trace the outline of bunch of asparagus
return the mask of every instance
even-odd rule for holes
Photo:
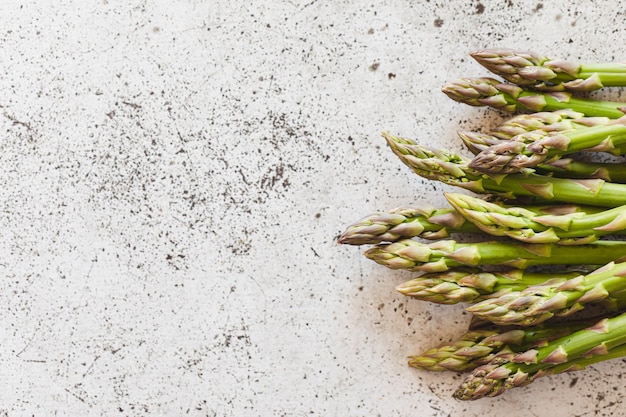
[[[458,339],[409,358],[409,365],[423,370],[471,372],[452,396],[463,401],[498,395],[509,389],[529,384],[538,377],[582,369],[586,366],[626,355],[626,242],[621,236],[626,234],[626,163],[588,161],[603,153],[618,157],[626,154],[626,103],[594,100],[575,95],[608,86],[626,86],[626,64],[585,64],[540,56],[534,53],[491,48],[470,55],[504,81],[488,78],[464,78],[444,85],[443,90],[451,99],[474,106],[490,106],[501,111],[517,113],[489,132],[458,132],[471,157],[424,146],[413,140],[386,133],[382,134],[393,153],[419,176],[466,190],[462,193],[444,192],[449,207],[404,207],[372,214],[350,225],[338,238],[340,244],[371,245],[363,254],[380,265],[414,272],[415,276],[396,287],[400,293],[415,299],[442,304],[464,303],[473,320],[467,332]],[[579,312],[593,306],[596,315],[581,320]],[[470,233],[477,242],[467,243],[452,237]]]

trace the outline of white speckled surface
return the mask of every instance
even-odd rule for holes
[[[624,10],[616,2],[432,1],[148,1],[3,1],[0,6],[0,182],[1,272],[0,305],[0,416],[74,416],[495,416],[513,408],[516,417],[621,415],[625,364],[620,361],[598,365],[582,373],[546,378],[497,398],[462,404],[450,398],[461,376],[418,372],[407,367],[405,357],[457,335],[467,323],[461,307],[429,305],[401,297],[393,288],[408,275],[387,270],[361,257],[361,248],[336,246],[334,239],[348,224],[372,212],[410,204],[443,203],[442,186],[422,181],[399,163],[378,136],[382,129],[461,151],[454,132],[460,127],[478,128],[500,119],[500,114],[453,103],[438,90],[448,79],[485,74],[466,54],[474,49],[495,46],[526,48],[565,58],[608,61],[624,59]],[[623,90],[614,88],[603,96],[620,99]]]

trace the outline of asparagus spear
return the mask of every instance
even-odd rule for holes
[[[527,385],[538,377],[565,371],[580,369],[591,364],[623,356],[626,351],[626,314],[622,314],[615,317],[602,319],[592,326],[549,342],[545,346],[539,347],[520,353],[514,353],[507,355],[500,355],[487,365],[477,367],[463,382],[453,395],[456,399],[465,400],[474,400],[487,396],[498,396],[508,389]]]
[[[606,125],[612,123],[614,119],[603,117],[586,117],[581,113],[568,110],[561,111],[547,112],[540,112],[528,114],[519,114],[505,121],[498,126],[494,128],[487,134],[482,134],[470,132],[459,132],[461,138],[469,149],[475,154],[479,153],[489,146],[495,145],[507,140],[521,140],[530,141],[534,140],[538,135],[523,135],[529,133],[533,133],[536,131],[549,133],[558,132],[562,132],[579,129],[584,129],[589,127]],[[619,148],[621,153],[625,153],[626,145]]]
[[[532,52],[519,51],[512,49],[501,49],[497,48],[478,51],[470,54],[479,63],[492,72],[515,84],[526,86],[540,90],[565,90],[584,92],[596,90],[606,86],[626,86],[626,64],[618,63],[596,63],[588,64],[571,61],[556,59],[538,55]]]
[[[605,117],[585,117],[583,113],[575,112],[569,109],[550,112],[540,112],[528,114],[519,114],[505,121],[491,131],[490,134],[499,139],[505,140],[509,140],[517,135],[530,132],[536,130],[542,130],[548,132],[558,132],[608,124],[612,119]]]
[[[516,136],[512,140],[504,141],[490,146],[475,156],[468,166],[486,173],[510,173],[521,172],[523,168],[534,167],[543,163],[556,161],[564,155],[582,151],[608,152],[619,155],[621,146],[626,145],[626,115],[610,124],[551,134],[538,130]]]
[[[372,244],[396,241],[402,239],[416,237],[434,240],[448,237],[454,233],[482,233],[482,230],[459,214],[452,208],[437,208],[424,206],[416,208],[398,208],[385,212],[376,213],[361,219],[348,227],[338,238],[338,243],[356,245]],[[597,207],[570,205],[530,206],[526,205],[526,209],[533,211],[537,215],[588,213],[597,213],[603,209]]]
[[[511,199],[523,197],[533,197],[549,201],[554,201],[608,207],[616,207],[624,204],[626,200],[626,185],[609,183],[601,179],[575,179],[557,178],[534,174],[510,174],[486,175],[469,167],[469,159],[445,150],[435,150],[419,145],[408,139],[397,137],[384,133],[383,136],[394,153],[417,174],[428,179],[437,180],[449,185],[458,186],[471,191],[482,194],[494,194]]]
[[[538,215],[532,211],[520,206],[505,206],[496,204],[468,195],[453,193],[444,193],[447,200],[455,209],[457,213],[486,233],[496,236],[505,236],[528,243],[541,243],[580,244],[591,243],[605,235],[626,233],[626,205],[591,214],[580,212],[557,215]]]
[[[618,118],[624,115],[621,109],[626,107],[626,103],[596,100],[573,97],[569,92],[553,92],[545,93],[528,91],[516,85],[502,83],[492,78],[484,77],[480,78],[463,78],[447,83],[441,90],[453,100],[474,106],[488,106],[508,112],[532,112],[551,111],[569,109],[582,113],[587,116],[596,116],[612,118]]]
[[[421,207],[419,208],[399,208],[383,213],[377,213],[366,217],[349,226],[338,238],[338,243],[356,245],[371,244],[383,242],[392,242],[403,238],[418,237],[428,239],[438,239],[448,237],[452,233],[478,233],[482,232],[472,223],[467,221],[451,208],[437,209],[433,207]]]
[[[564,322],[545,324],[526,328],[502,327],[495,326],[468,331],[455,341],[432,348],[418,355],[410,356],[408,362],[409,366],[422,370],[435,371],[450,371],[459,372],[470,371],[479,366],[485,365],[499,357],[506,356],[514,352],[522,352],[537,346],[581,330],[593,324],[590,320],[580,320]]]
[[[616,298],[622,297],[626,289],[626,262],[617,263],[609,262],[608,264],[587,275],[580,275],[562,283],[556,283],[548,282],[527,288],[519,292],[514,291],[482,301],[467,307],[467,309],[478,317],[499,324],[512,324],[526,326],[536,324],[556,316],[566,316],[583,309],[586,304],[601,302],[609,304]]]
[[[489,272],[476,269],[456,268],[451,270],[424,274],[398,285],[396,290],[403,294],[417,299],[440,304],[454,304],[464,302],[474,303],[486,299],[500,296],[513,291],[521,291],[529,287],[550,282],[554,284],[563,283],[570,279],[580,275],[580,273],[574,272],[545,273],[531,272],[520,269],[496,272]]]
[[[569,178],[592,179],[599,178],[609,182],[626,183],[626,165],[622,163],[609,163],[587,162],[580,161],[570,158],[563,157],[556,160],[538,164],[535,170],[538,174],[544,174],[551,175],[562,178]],[[465,146],[475,155],[487,149],[491,146],[499,144],[503,142],[493,135],[474,132],[463,131],[458,133]],[[619,153],[623,155],[626,151],[626,146],[621,145]]]
[[[581,356],[563,363],[553,365],[535,366],[534,370],[526,371],[527,366],[511,364],[511,360],[520,354],[512,352],[504,353],[494,356],[492,363],[480,366],[474,369],[472,375],[467,378],[453,395],[458,400],[476,400],[486,396],[493,397],[500,395],[505,391],[509,389],[528,385],[538,378],[561,373],[580,371],[591,365],[619,358],[626,356],[626,343],[607,349],[605,353],[588,356]],[[491,374],[496,371],[504,375],[508,372],[516,372],[515,376],[509,377],[502,376],[497,373]]]
[[[376,245],[365,251],[364,255],[375,262],[393,269],[405,269],[415,271],[433,272],[446,271],[453,267],[464,266],[499,265],[522,269],[537,265],[603,265],[609,262],[623,258],[626,254],[626,242],[616,241],[599,241],[592,244],[584,245],[566,246],[549,243],[543,244],[522,244],[518,242],[498,242],[458,243],[453,240],[443,240],[428,244],[424,244],[410,239],[404,239],[393,243]]]

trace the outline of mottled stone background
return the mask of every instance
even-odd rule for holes
[[[363,248],[337,246],[335,238],[348,224],[372,212],[402,205],[443,204],[444,186],[418,179],[389,152],[379,135],[383,129],[462,152],[455,133],[458,128],[482,129],[504,118],[500,113],[455,104],[439,91],[444,82],[457,77],[487,75],[467,54],[476,49],[496,46],[526,48],[557,57],[601,61],[624,60],[624,8],[619,2],[461,1],[197,1],[24,1],[8,0],[0,3],[0,227],[0,272],[0,416],[40,416],[495,416],[514,409],[514,416],[604,416],[621,414],[625,364],[618,360],[580,373],[546,378],[497,398],[467,404],[450,398],[461,379],[457,374],[430,374],[407,368],[406,357],[461,333],[468,321],[461,307],[431,305],[403,298],[393,288],[411,275],[380,267],[361,256]],[[600,94],[617,100],[623,91],[614,89]]]

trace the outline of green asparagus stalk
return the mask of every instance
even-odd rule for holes
[[[414,298],[439,304],[473,303],[490,298],[498,297],[510,292],[518,292],[533,286],[544,284],[548,282],[555,284],[563,283],[581,274],[574,271],[569,272],[547,273],[531,272],[520,269],[512,269],[507,271],[489,272],[478,269],[456,268],[451,270],[424,274],[398,285],[396,290],[405,295]]]
[[[406,238],[417,237],[434,240],[449,237],[451,233],[478,233],[482,232],[472,223],[467,221],[451,208],[444,208],[424,207],[417,208],[399,208],[386,212],[373,214],[362,219],[349,226],[338,238],[338,243],[355,245],[372,244],[384,242],[391,242]]]
[[[545,376],[557,374],[565,372],[573,372],[582,370],[591,365],[614,359],[623,358],[626,354],[626,344],[623,344],[610,349],[605,353],[598,355],[587,357],[580,357],[564,363],[540,370],[532,377],[535,379]]]
[[[527,385],[539,377],[564,371],[581,369],[591,364],[623,356],[626,351],[626,314],[622,314],[615,317],[602,319],[593,326],[553,340],[540,347],[534,348],[524,352],[498,356],[489,364],[477,367],[463,382],[453,395],[456,399],[465,400],[475,400],[486,396],[493,397],[501,394],[508,389]]]
[[[527,326],[536,324],[556,316],[567,316],[584,308],[586,304],[601,302],[609,304],[615,296],[620,297],[626,292],[626,262],[609,262],[608,264],[587,275],[580,275],[562,283],[556,283],[548,282],[527,288],[519,292],[514,291],[470,305],[466,309],[478,317],[499,324]]]
[[[456,212],[484,232],[494,236],[505,236],[528,243],[555,243],[573,245],[592,243],[607,234],[626,234],[626,205],[591,214],[580,212],[557,215],[538,215],[532,211],[520,206],[505,206],[496,204],[468,195],[453,193],[444,193],[447,200],[455,208]]]
[[[502,83],[494,78],[482,77],[484,78],[462,78],[448,83],[442,88],[443,92],[453,100],[474,106],[487,106],[507,112],[533,112],[552,111],[570,109],[591,117],[595,116],[606,117],[615,119],[624,116],[621,109],[626,107],[626,103],[596,100],[573,97],[569,92],[549,92],[545,93],[528,91],[516,85]]]
[[[468,331],[456,340],[430,349],[418,355],[410,356],[408,362],[409,366],[422,370],[433,371],[448,371],[461,372],[470,371],[480,366],[485,365],[499,357],[506,356],[515,352],[522,352],[583,329],[593,324],[590,320],[580,320],[555,323],[546,323],[528,328],[500,327],[495,326]]]
[[[601,179],[606,181],[615,183],[626,184],[626,165],[622,163],[615,163],[585,162],[569,158],[560,158],[560,159],[536,166],[538,174],[550,175],[561,178],[582,179]],[[624,153],[625,147],[619,152]]]
[[[581,151],[608,152],[615,154],[620,154],[620,147],[626,145],[626,116],[610,124],[551,134],[539,130],[516,136],[512,140],[500,142],[489,147],[476,155],[469,165],[470,167],[485,173],[512,173],[519,172],[526,168],[555,161],[565,155]]]
[[[475,400],[485,397],[495,397],[512,388],[527,386],[538,378],[566,372],[574,372],[583,370],[589,366],[614,359],[626,357],[626,343],[611,348],[602,353],[589,356],[581,356],[563,363],[551,365],[536,366],[529,373],[525,370],[529,366],[517,366],[509,362],[520,354],[513,352],[505,352],[495,355],[491,363],[473,369],[473,374],[463,382],[453,396],[460,400]],[[505,377],[498,374],[499,372],[503,375],[508,372],[517,372],[513,377]],[[497,370],[496,374],[490,374]]]
[[[432,240],[446,238],[455,233],[483,233],[478,227],[463,217],[452,208],[438,208],[424,206],[415,208],[398,208],[385,212],[376,213],[361,219],[348,227],[338,238],[338,243],[355,245],[374,244],[385,242],[392,242],[407,238],[417,237]],[[590,206],[564,205],[533,206],[525,205],[526,209],[532,211],[537,215],[554,215],[580,213],[597,213],[603,209]]]
[[[520,134],[531,132],[535,130],[542,130],[548,132],[559,132],[584,128],[593,126],[604,125],[610,123],[612,119],[605,117],[585,117],[584,114],[567,109],[550,112],[540,112],[528,114],[519,114],[505,121],[498,126],[491,130],[490,134],[501,140],[509,140]]]
[[[415,271],[433,272],[446,271],[453,267],[464,266],[499,265],[522,269],[538,265],[603,265],[624,258],[626,254],[626,242],[618,241],[599,241],[592,244],[584,245],[566,246],[549,243],[543,244],[525,244],[517,242],[503,242],[495,241],[472,243],[459,243],[453,240],[443,240],[428,244],[424,244],[410,239],[404,239],[393,243],[376,245],[365,251],[364,255],[368,258],[391,269],[403,269]]]
[[[556,59],[538,55],[532,52],[519,51],[511,49],[501,49],[497,48],[478,51],[470,54],[478,62],[493,73],[499,75],[509,82],[539,90],[548,90],[552,91],[565,90],[580,92],[586,92],[596,90],[606,86],[626,86],[626,64],[618,63],[596,63],[588,64],[571,61]]]
[[[532,173],[528,174],[509,174],[487,175],[469,167],[469,159],[445,150],[435,150],[419,145],[408,139],[396,137],[385,133],[383,136],[394,153],[409,167],[416,173],[425,178],[439,181],[449,185],[457,186],[481,194],[493,194],[510,199],[526,197],[534,197],[546,201],[562,202],[607,207],[617,207],[626,203],[626,185],[609,183],[601,179],[575,179],[550,177]]]
[[[534,143],[535,141],[545,139],[547,135],[554,134],[557,130],[548,131],[548,130],[537,129],[530,131],[522,132],[515,136],[510,137],[510,139],[502,139],[491,132],[487,134],[483,133],[467,131],[458,131],[457,133],[468,150],[469,150],[475,155],[487,150],[491,147],[512,141],[518,142],[519,141],[527,145]],[[616,144],[614,153],[621,155],[626,153],[626,146],[620,143]],[[587,151],[587,149],[581,149],[582,152]],[[568,132],[575,130],[571,129],[566,131]]]
[[[599,178],[609,182],[622,183],[626,183],[626,165],[622,163],[613,163],[585,162],[569,158],[563,157],[556,160],[538,164],[535,170],[538,174],[551,175],[561,178],[595,179]],[[492,146],[502,143],[498,138],[489,134],[463,131],[458,133],[465,146],[474,154],[476,155]],[[626,153],[626,146],[620,146],[620,154]]]

